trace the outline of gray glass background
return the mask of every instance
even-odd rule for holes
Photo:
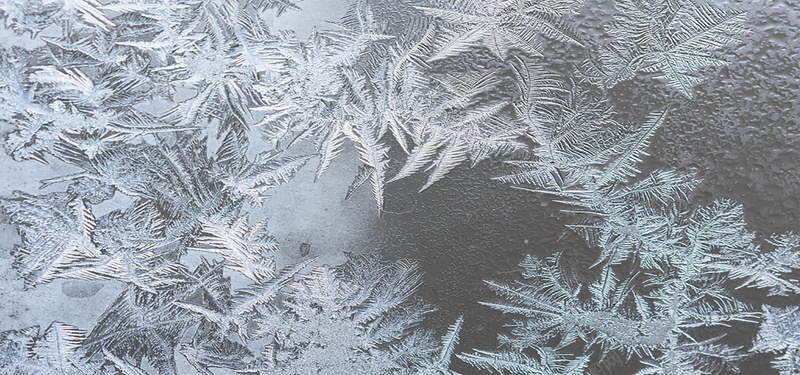
[[[343,260],[342,251],[383,253],[390,257],[408,257],[420,260],[427,277],[420,296],[441,308],[425,324],[441,329],[462,313],[466,320],[459,352],[472,347],[490,349],[496,344],[495,335],[509,319],[492,310],[476,305],[476,301],[494,299],[481,280],[513,279],[517,264],[527,253],[544,255],[561,249],[591,263],[594,253],[564,227],[556,204],[535,194],[520,191],[491,180],[503,166],[499,161],[485,162],[472,169],[462,165],[422,194],[417,194],[423,176],[388,185],[384,218],[376,217],[370,192],[364,188],[348,202],[341,201],[357,169],[357,155],[349,148],[317,183],[313,183],[314,168],[304,168],[290,184],[277,188],[272,198],[254,211],[253,220],[270,217],[270,231],[283,245],[279,260],[284,263],[300,258],[299,245],[307,242],[320,263],[334,264]],[[743,44],[729,49],[730,66],[706,70],[707,80],[698,86],[691,101],[669,91],[662,83],[644,78],[618,85],[609,95],[621,116],[635,123],[652,111],[672,103],[671,115],[654,139],[644,169],[664,168],[696,171],[705,179],[695,198],[700,204],[724,196],[744,204],[748,224],[762,235],[800,229],[800,125],[800,99],[798,95],[800,75],[800,1],[756,1],[732,3],[750,10],[748,21],[753,30]],[[11,267],[10,249],[18,240],[15,229],[4,220],[0,226],[0,331],[35,325],[47,326],[53,320],[63,321],[88,330],[123,287],[115,282],[56,281],[25,292]],[[36,193],[40,180],[73,171],[61,164],[42,165],[33,161],[16,163],[4,154],[0,154],[0,195],[7,196],[15,189]],[[327,27],[325,20],[335,20],[346,10],[347,0],[304,0],[303,9],[269,21],[273,27],[297,29],[300,35],[307,35],[312,27]],[[584,37],[595,40],[603,37],[597,20],[608,20],[612,2],[589,0],[574,21]],[[550,68],[567,75],[583,53],[578,48],[554,44],[546,61]],[[769,373],[768,356],[754,356],[741,367],[744,374]],[[752,341],[756,326],[736,328],[729,340]],[[766,299],[757,291],[748,291],[747,300],[783,305],[800,301]],[[3,45],[26,45],[32,41],[2,30]],[[180,355],[176,357],[181,375],[195,373]],[[96,217],[116,208],[112,202],[95,209]],[[625,373],[625,368],[614,368],[612,373]],[[12,130],[2,124],[2,133]]]

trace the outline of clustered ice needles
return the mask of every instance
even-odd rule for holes
[[[641,125],[620,123],[604,94],[620,82],[650,74],[689,99],[705,68],[728,64],[715,53],[746,35],[746,12],[683,0],[615,1],[616,15],[604,23],[609,40],[589,46],[568,19],[584,5],[574,0],[420,0],[411,3],[357,0],[333,30],[316,31],[304,42],[288,31],[269,30],[262,17],[267,10],[281,14],[298,6],[287,0],[0,1],[5,27],[43,42],[37,49],[3,48],[0,58],[0,119],[14,128],[6,137],[6,152],[16,160],[57,161],[75,166],[80,172],[44,180],[43,186],[65,186],[61,191],[40,196],[18,191],[0,203],[23,240],[13,251],[17,273],[28,289],[58,279],[119,280],[128,286],[89,332],[56,321],[42,332],[34,327],[0,333],[0,368],[7,373],[66,374],[142,374],[144,362],[163,375],[176,373],[176,351],[202,374],[219,367],[243,374],[386,373],[448,373],[464,320],[460,317],[441,336],[417,326],[434,307],[414,296],[423,279],[415,261],[385,261],[374,255],[350,255],[343,265],[310,267],[311,259],[277,272],[273,255],[281,249],[263,222],[250,223],[249,212],[317,156],[317,179],[346,146],[353,145],[362,165],[347,195],[369,182],[380,214],[387,183],[421,173],[427,174],[424,191],[466,161],[474,165],[491,157],[503,158],[511,168],[495,178],[520,188],[553,195],[571,207],[572,227],[600,252],[595,281],[583,286],[562,270],[560,251],[544,260],[529,256],[521,263],[524,280],[512,285],[486,282],[504,299],[483,304],[519,317],[509,335],[500,335],[501,350],[455,354],[465,363],[481,371],[527,374],[578,374],[613,351],[641,363],[640,374],[726,373],[748,354],[701,328],[725,329],[733,324],[763,322],[752,351],[777,353],[774,368],[788,374],[800,368],[796,307],[755,309],[733,295],[730,286],[760,288],[776,295],[797,295],[800,285],[791,275],[800,265],[797,234],[780,234],[761,244],[746,227],[740,205],[724,199],[698,208],[688,201],[699,182],[695,176],[662,169],[640,179],[638,165],[670,108],[657,108]],[[585,48],[587,57],[568,78],[544,69],[548,42]],[[129,206],[95,218],[92,207],[114,198],[116,192],[133,198]],[[190,270],[181,260],[189,251],[219,256]],[[282,155],[306,139],[315,145],[316,155]],[[242,273],[253,285],[234,290],[225,271]],[[257,130],[272,148],[247,156]],[[207,149],[211,128],[222,143],[213,153]],[[564,348],[583,342],[582,355],[569,356]],[[146,110],[156,102],[171,103],[162,114]],[[57,36],[39,35],[49,27],[62,29]]]

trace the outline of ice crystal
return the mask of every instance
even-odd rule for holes
[[[631,79],[639,72],[652,73],[690,99],[693,95],[693,87],[704,79],[698,73],[702,68],[727,65],[727,61],[715,55],[720,48],[742,40],[742,36],[750,31],[745,25],[746,11],[720,8],[710,4],[696,3],[692,1],[670,1],[666,0],[646,1],[616,0],[615,5],[618,11],[613,22],[606,24],[605,32],[613,38],[601,48],[596,60],[588,63],[595,64],[590,74],[609,88],[622,81]]]
[[[780,355],[773,360],[773,368],[777,370],[782,374],[792,374],[800,371],[800,337],[798,327],[800,320],[799,308],[796,306],[792,306],[785,308],[780,308],[764,305],[764,319],[761,325],[755,342],[752,351],[759,352],[776,352]]]
[[[746,12],[687,0],[614,1],[615,14],[602,22],[608,38],[592,46],[570,19],[589,5],[577,0],[422,0],[407,2],[356,0],[332,28],[315,30],[303,41],[294,32],[267,28],[264,11],[280,14],[299,7],[290,0],[0,1],[0,14],[7,28],[41,42],[36,48],[4,47],[0,53],[0,121],[11,126],[4,147],[13,160],[67,164],[74,172],[41,181],[50,193],[17,192],[0,200],[0,206],[22,237],[12,253],[17,274],[29,289],[58,279],[115,280],[127,285],[89,333],[57,321],[41,334],[35,327],[0,334],[0,366],[14,373],[145,374],[148,366],[163,374],[176,374],[176,354],[204,375],[222,368],[242,374],[393,373],[448,374],[458,365],[496,373],[575,374],[591,371],[589,363],[610,354],[640,361],[640,374],[732,372],[746,353],[714,333],[764,317],[752,351],[778,353],[773,366],[786,374],[797,368],[796,307],[764,307],[762,315],[730,288],[760,288],[777,297],[800,293],[798,235],[789,231],[762,241],[745,225],[743,206],[722,198],[701,205],[690,198],[700,182],[694,173],[652,169],[642,178],[640,170],[654,134],[665,124],[672,107],[664,102],[636,125],[623,122],[606,94],[612,86],[650,73],[690,99],[706,68],[727,65],[719,50],[733,47],[748,33]],[[342,265],[312,265],[314,258],[277,268],[278,241],[269,234],[267,221],[251,222],[251,212],[316,157],[316,180],[351,145],[360,165],[344,199],[369,184],[380,214],[389,183],[425,173],[420,191],[433,187],[460,166],[499,157],[508,164],[495,178],[515,187],[556,196],[573,228],[597,254],[585,286],[563,268],[561,250],[546,259],[529,256],[521,263],[523,280],[513,283],[486,282],[502,299],[482,304],[516,316],[511,333],[500,335],[501,348],[456,354],[461,328],[473,323],[460,318],[439,333],[418,326],[434,308],[414,295],[423,278],[416,262],[350,254]],[[585,62],[572,72],[551,73],[546,44],[560,44],[585,53]],[[96,216],[97,206],[123,196],[127,205]],[[230,272],[252,284],[235,287]],[[295,148],[313,148],[316,155],[297,155]],[[252,142],[257,130],[267,144]]]

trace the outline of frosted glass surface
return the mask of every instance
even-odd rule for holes
[[[107,374],[259,374],[502,373],[612,374],[687,373],[800,374],[800,200],[800,133],[798,104],[800,3],[792,1],[592,0],[411,0],[197,1],[0,1],[0,127],[5,151],[0,161],[0,373]]]

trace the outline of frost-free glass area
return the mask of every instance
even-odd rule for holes
[[[797,92],[800,4],[786,1],[618,0],[330,0],[145,0],[21,1],[0,1],[3,23],[0,62],[0,129],[4,133],[0,186],[0,374],[729,374],[800,374],[800,238]]]

